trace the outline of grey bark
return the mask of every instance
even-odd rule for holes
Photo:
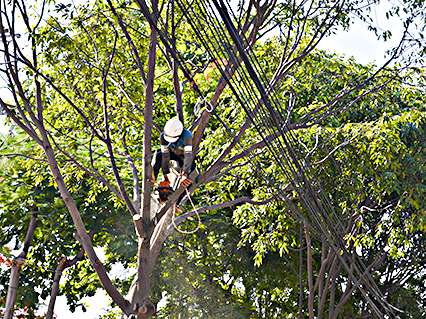
[[[29,226],[26,235],[24,242],[22,251],[18,257],[12,260],[11,268],[11,272],[8,290],[6,301],[4,319],[10,319],[13,317],[14,307],[16,300],[19,283],[20,271],[23,264],[25,263],[27,254],[37,225],[37,213],[32,213]],[[33,207],[31,208],[34,210],[37,208]]]
[[[46,316],[46,319],[52,319],[53,317],[54,311],[54,307],[59,289],[59,284],[62,273],[63,269],[64,270],[67,259],[68,258],[64,257],[60,261],[55,271],[53,283],[51,293],[51,297],[49,302],[48,309]]]
[[[302,275],[303,273],[303,251],[302,246],[303,248],[303,227],[304,226],[300,225],[300,243],[299,262],[299,319],[302,319],[303,315],[303,279]]]
[[[14,310],[14,306],[16,301],[18,286],[19,284],[20,270],[22,266],[25,262],[25,258],[14,258],[12,261],[10,278],[5,309],[5,313],[3,319],[12,319]]]
[[[312,253],[311,240],[310,238],[308,226],[306,220],[305,220],[304,224],[306,240],[307,250],[307,260],[308,282],[309,294],[308,301],[309,318],[314,319],[314,309],[313,305],[314,297],[313,275],[312,264]]]
[[[56,269],[52,286],[51,293],[51,297],[49,301],[48,310],[46,315],[46,319],[51,319],[53,318],[55,302],[59,291],[59,285],[63,270],[70,267],[74,265],[83,258],[84,254],[84,249],[81,249],[73,259],[69,261],[65,256],[61,259]],[[89,235],[92,240],[95,233],[94,233],[92,230]]]

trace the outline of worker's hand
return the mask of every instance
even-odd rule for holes
[[[183,174],[181,177],[181,185],[185,187],[189,187],[190,186],[192,182],[187,176],[187,174]]]

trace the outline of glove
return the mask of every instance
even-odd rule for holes
[[[181,178],[181,185],[185,187],[189,187],[190,186],[192,182],[187,176],[187,174],[183,174]]]

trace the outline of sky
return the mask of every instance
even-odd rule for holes
[[[366,64],[375,62],[378,66],[385,63],[384,52],[397,44],[398,40],[400,22],[398,18],[389,21],[385,18],[384,14],[387,3],[385,3],[381,6],[381,10],[375,13],[380,26],[384,29],[390,29],[394,35],[393,39],[388,42],[379,41],[374,33],[368,30],[366,25],[358,21],[348,32],[338,31],[336,35],[323,39],[318,48],[324,50],[346,56],[346,58],[353,56],[358,63]],[[59,319],[94,319],[99,317],[106,307],[109,299],[103,290],[99,290],[94,297],[84,298],[82,301],[88,304],[87,312],[83,312],[79,309],[74,313],[69,312],[65,297],[59,297],[56,304],[55,309]],[[2,86],[0,78],[0,96],[3,97],[8,94],[7,90]],[[0,133],[6,134],[9,128],[0,124]],[[115,269],[118,273],[126,271],[123,269]]]
[[[395,18],[392,20],[387,20],[385,16],[383,8],[389,8],[388,4],[384,2],[382,10],[376,12],[376,18],[380,27],[383,29],[388,29],[392,31],[393,37],[388,41],[378,40],[376,35],[372,31],[368,31],[365,23],[358,21],[352,26],[348,32],[339,31],[336,35],[323,39],[316,48],[345,55],[348,58],[353,56],[358,63],[365,64],[376,62],[377,66],[383,65],[386,61],[384,53],[388,50],[397,45],[402,34],[398,27],[401,25],[399,18]]]

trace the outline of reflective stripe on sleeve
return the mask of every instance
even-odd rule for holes
[[[190,152],[192,152],[192,145],[186,145],[188,146],[184,146],[184,151],[185,153]]]

